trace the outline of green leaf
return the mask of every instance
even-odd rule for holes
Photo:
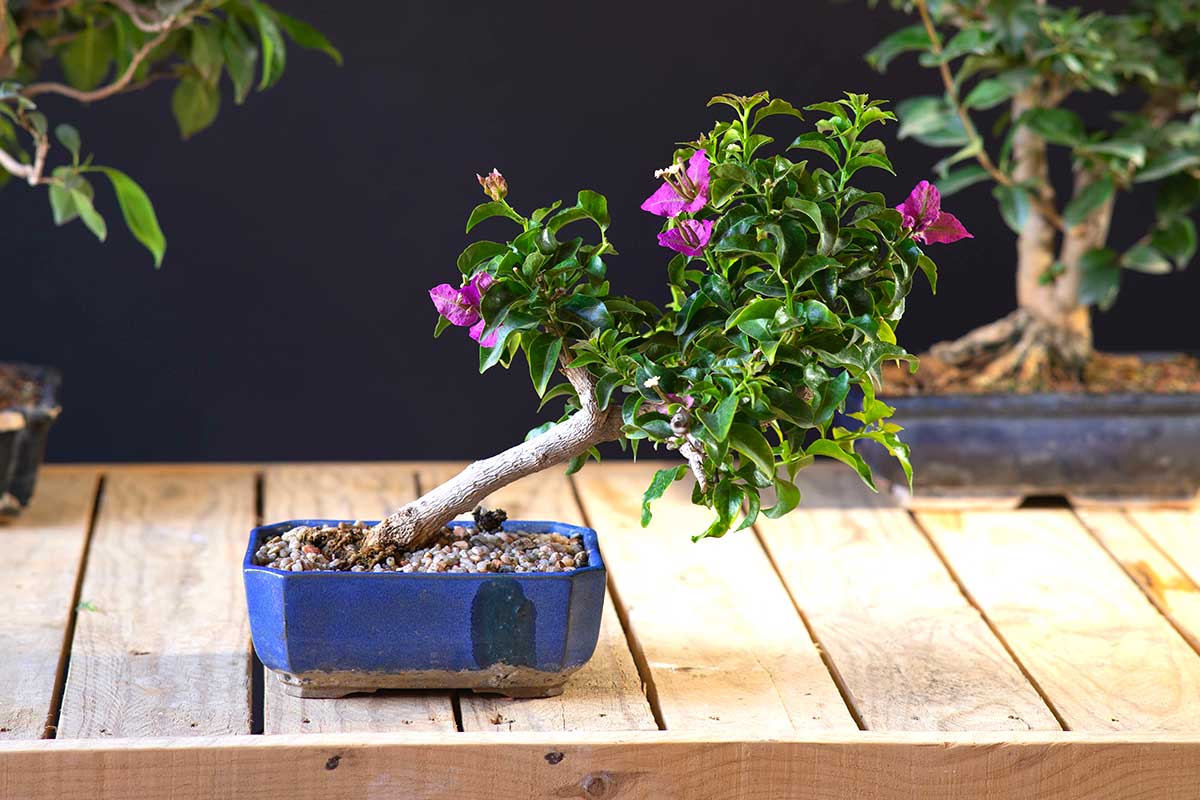
[[[721,400],[712,413],[699,412],[700,420],[712,435],[714,441],[719,443],[725,441],[729,434],[738,405],[739,399],[738,395],[732,394]]]
[[[944,177],[935,183],[942,197],[946,197],[978,183],[988,180],[990,176],[984,168],[976,164],[973,164],[949,171]]]
[[[166,248],[166,241],[160,227],[150,199],[141,187],[131,178],[121,171],[107,167],[98,167],[97,169],[108,177],[114,189],[125,223],[135,238],[153,254],[156,268],[161,266]]]
[[[218,80],[223,65],[224,57],[219,31],[215,25],[195,23],[190,29],[191,39],[190,61],[204,81],[214,85]]]
[[[327,37],[309,24],[303,21],[275,9],[276,20],[278,24],[294,42],[304,48],[324,52],[340,66],[344,63],[341,53],[328,41]]]
[[[286,46],[278,25],[276,12],[257,0],[250,0],[250,5],[260,36],[260,44],[263,60],[261,78],[258,85],[260,91],[274,85],[282,75],[286,64]]]
[[[758,428],[744,423],[735,423],[730,426],[729,439],[730,445],[752,461],[757,469],[767,476],[773,478],[775,474],[775,463],[770,445]]]
[[[969,92],[963,102],[966,107],[972,109],[990,109],[1004,102],[1013,96],[1019,88],[1015,83],[993,78],[989,78],[981,81]]]
[[[869,166],[881,169],[891,174],[895,175],[895,171],[890,161],[885,155],[873,153],[856,156],[848,161],[845,166],[843,171],[847,180],[856,173],[859,169]]]
[[[54,222],[58,227],[79,217],[79,211],[73,198],[73,191],[80,191],[90,199],[94,198],[94,191],[92,186],[84,177],[62,166],[54,171],[55,176],[63,182],[49,185],[49,198]]]
[[[850,378],[849,372],[842,370],[822,388],[820,402],[814,413],[814,422],[819,429],[824,430],[830,425],[836,412],[845,400],[849,392]]]
[[[1079,225],[1093,212],[1100,208],[1114,195],[1115,185],[1111,178],[1102,178],[1087,185],[1069,202],[1063,213],[1063,220],[1069,226]]]
[[[1147,162],[1144,168],[1135,175],[1134,182],[1142,183],[1160,179],[1200,165],[1200,153],[1191,153],[1184,151],[1175,150],[1156,157]]]
[[[758,299],[741,308],[726,321],[724,330],[728,331],[744,322],[749,320],[760,319],[768,320],[773,318],[778,310],[784,306],[780,300],[774,298]]]
[[[652,502],[661,498],[673,482],[682,479],[688,470],[687,464],[674,467],[657,470],[649,486],[645,491],[643,495],[641,517],[642,528],[648,526],[652,518],[650,506]]]
[[[1163,253],[1173,261],[1177,269],[1183,269],[1190,261],[1197,251],[1197,233],[1195,224],[1192,219],[1185,217],[1174,217],[1160,223],[1160,227],[1151,236],[1151,245]]]
[[[814,150],[825,154],[837,165],[841,165],[841,160],[832,141],[823,134],[818,132],[808,132],[797,137],[787,149],[803,149]]]
[[[471,244],[461,253],[457,260],[457,267],[463,275],[473,275],[479,265],[496,256],[508,252],[507,245],[492,241],[482,240]]]
[[[1122,256],[1120,265],[1125,268],[1149,274],[1166,274],[1172,271],[1171,262],[1160,252],[1152,246],[1142,244],[1133,246]]]
[[[1027,220],[1031,205],[1030,197],[1024,189],[1018,186],[1010,186],[998,185],[993,188],[993,193],[998,202],[1003,219],[1014,232],[1020,234]]]
[[[800,110],[796,109],[792,104],[779,98],[771,99],[768,104],[759,108],[755,111],[753,120],[752,127],[756,127],[762,120],[771,116],[780,115],[788,115],[802,120],[803,116]]]
[[[225,67],[234,86],[234,102],[239,105],[243,103],[253,85],[256,62],[258,58],[258,51],[236,19],[229,17],[226,21],[226,29],[221,42],[225,58]]]
[[[77,129],[70,125],[64,123],[56,126],[55,131],[56,137],[59,141],[72,155],[74,162],[78,164],[81,145],[81,139]]]
[[[1093,142],[1083,145],[1080,150],[1087,153],[1109,155],[1117,157],[1126,161],[1137,167],[1145,165],[1146,147],[1142,143],[1112,139],[1107,141]]]
[[[838,443],[828,439],[819,439],[811,443],[806,450],[806,454],[814,456],[823,456],[835,459],[853,468],[863,482],[873,491],[878,491],[873,481],[871,469],[864,459],[856,453],[846,450]]]
[[[613,327],[613,318],[602,300],[593,296],[578,294],[574,294],[558,306],[564,317],[582,324],[586,327],[599,331],[607,330]]]
[[[545,394],[550,379],[554,374],[557,366],[562,344],[562,340],[558,337],[548,333],[542,333],[534,337],[530,342],[526,343],[526,353],[532,382],[539,398]]]
[[[92,233],[102,242],[106,240],[107,228],[104,218],[94,209],[92,198],[83,191],[76,189],[70,190],[72,202],[79,216]]]
[[[1109,309],[1115,301],[1118,292],[1120,279],[1120,266],[1115,252],[1107,248],[1101,248],[1090,251],[1083,256],[1080,262],[1081,280],[1079,294],[1079,302],[1084,305],[1095,305],[1103,310]]]
[[[471,213],[466,226],[467,234],[478,224],[487,219],[499,216],[503,216],[520,224],[523,222],[519,214],[512,210],[506,203],[494,201],[481,204],[475,207]]]
[[[774,482],[776,497],[776,503],[770,507],[762,511],[763,515],[771,519],[778,519],[798,507],[801,500],[801,491],[790,481],[777,477]]]
[[[1075,146],[1085,144],[1086,134],[1082,119],[1075,112],[1062,108],[1035,108],[1023,113],[1017,124],[1025,125],[1048,142],[1068,146]]]
[[[821,301],[814,299],[803,301],[798,310],[800,316],[814,329],[841,330],[843,326],[842,321],[832,310]]]
[[[84,91],[89,91],[98,87],[108,74],[115,50],[112,29],[95,27],[89,20],[88,26],[78,33],[66,45],[60,53],[59,58],[65,79],[72,87]]]
[[[197,77],[188,75],[181,79],[172,94],[172,110],[183,138],[187,139],[212,124],[218,114],[220,99],[218,91],[215,86]]]
[[[917,51],[928,51],[932,45],[928,34],[922,24],[916,24],[897,31],[888,36],[866,54],[866,59],[871,66],[882,72],[895,57],[906,52]]]

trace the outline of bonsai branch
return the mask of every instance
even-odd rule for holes
[[[4,150],[0,149],[0,166],[12,175],[25,180],[31,186],[51,182],[42,176],[49,147],[49,138],[41,135],[35,135],[35,152],[33,164],[23,164]]]
[[[158,46],[162,44],[173,30],[186,24],[191,16],[169,18],[172,24],[165,28],[136,51],[124,72],[110,84],[90,91],[82,91],[58,82],[45,82],[30,84],[23,89],[21,94],[29,99],[42,94],[52,93],[63,95],[84,103],[88,103],[105,99],[121,92],[130,86],[141,64]]]
[[[995,182],[1007,187],[1015,186],[1014,179],[997,167],[984,147],[982,137],[975,126],[968,111],[961,101],[960,95],[948,62],[943,60],[939,65],[939,72],[945,89],[946,97],[953,107],[963,126],[969,142],[978,145],[974,158]],[[939,58],[942,54],[941,41],[928,8],[927,0],[917,0],[916,4],[924,27],[930,40],[932,53]],[[1031,200],[1040,213],[1057,228],[1061,230],[1065,229],[1065,225],[1053,202],[1042,196],[1034,195]]]
[[[170,16],[166,17],[157,17],[157,15],[143,16],[144,12],[151,12],[151,9],[139,6],[130,0],[105,0],[110,4],[115,6],[129,16],[134,25],[142,31],[154,33],[170,29],[174,18]]]
[[[562,371],[575,389],[581,406],[570,418],[538,436],[492,457],[473,463],[457,475],[379,523],[370,531],[364,544],[368,547],[390,544],[409,550],[418,548],[434,538],[447,523],[458,515],[469,512],[495,491],[521,478],[585,454],[597,444],[615,439],[620,435],[621,417],[618,408],[600,410],[595,398],[595,380],[585,368],[565,367],[568,359],[564,352]]]

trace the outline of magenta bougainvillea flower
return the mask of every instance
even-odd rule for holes
[[[485,325],[480,309],[482,296],[493,282],[493,278],[485,272],[479,272],[467,284],[458,290],[449,284],[441,284],[428,291],[436,310],[452,324],[459,327],[470,326],[469,335],[483,347],[493,347],[498,337],[496,332],[492,332],[486,339],[481,339]]]
[[[699,256],[710,239],[714,225],[712,220],[685,219],[676,221],[675,226],[658,234],[658,241],[660,245],[690,256]]]
[[[924,180],[918,183],[904,203],[895,207],[901,214],[904,227],[912,230],[913,239],[926,244],[941,243],[950,243],[961,239],[973,237],[956,217],[940,209],[940,194],[937,188],[929,182]]]
[[[681,213],[695,213],[707,203],[709,195],[709,162],[705,150],[699,149],[691,156],[685,169],[683,162],[677,162],[668,168],[656,171],[655,176],[663,178],[664,184],[641,205],[642,209],[656,215],[674,218]]]

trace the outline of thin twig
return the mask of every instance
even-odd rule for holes
[[[49,147],[49,140],[47,136],[35,135],[35,156],[33,164],[23,164],[4,150],[0,149],[0,166],[15,177],[22,178],[31,186],[54,182],[42,176]]]
[[[128,15],[135,26],[145,32],[156,33],[169,29],[174,17],[168,17],[156,19],[147,19],[142,16],[142,12],[151,10],[140,7],[131,0],[105,0],[110,4],[115,6]]]
[[[946,94],[962,123],[969,141],[980,143],[974,158],[993,180],[1007,188],[1015,185],[1011,177],[997,167],[983,146],[983,140],[961,100],[948,60],[940,60],[939,70]],[[931,44],[932,54],[940,59],[943,52],[940,39],[928,8],[927,0],[917,0],[917,7]],[[1031,195],[1032,202],[1045,217],[1058,229],[1066,230],[1062,219],[1054,205],[1038,195]]]
[[[53,82],[34,83],[27,86],[20,93],[28,98],[48,93],[60,94],[85,103],[101,100],[121,92],[131,83],[142,61],[167,38],[174,28],[167,28],[143,45],[135,54],[123,74],[114,81],[106,86],[90,91],[82,91],[61,83]],[[183,18],[180,25],[185,24],[188,18]]]

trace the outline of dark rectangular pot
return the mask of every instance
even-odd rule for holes
[[[335,697],[387,688],[420,689],[468,689],[520,697],[549,696],[561,693],[567,677],[589,660],[596,646],[604,601],[606,572],[593,529],[554,522],[507,520],[503,530],[582,536],[589,565],[568,571],[551,573],[434,573],[287,571],[254,565],[254,554],[267,539],[297,526],[337,525],[338,520],[294,520],[253,529],[244,561],[244,579],[253,641],[260,660],[275,673],[289,694],[302,697]],[[454,521],[455,526],[472,527],[472,522]]]
[[[49,430],[61,411],[58,401],[62,375],[56,370],[48,367],[19,364],[3,364],[4,367],[15,370],[28,380],[38,383],[42,388],[42,400],[35,405],[17,405],[0,409],[0,522],[15,518],[29,502],[33,494],[39,467],[44,458]]]
[[[886,479],[901,499],[914,506],[957,505],[1012,506],[1031,495],[1064,495],[1078,504],[1135,503],[1190,505],[1200,489],[1200,394],[1151,395],[1034,394],[1030,395],[959,395],[883,397],[896,410],[893,421],[905,428],[902,437],[911,447],[916,489],[910,498],[900,466],[881,448],[865,445],[861,451],[877,475]]]

